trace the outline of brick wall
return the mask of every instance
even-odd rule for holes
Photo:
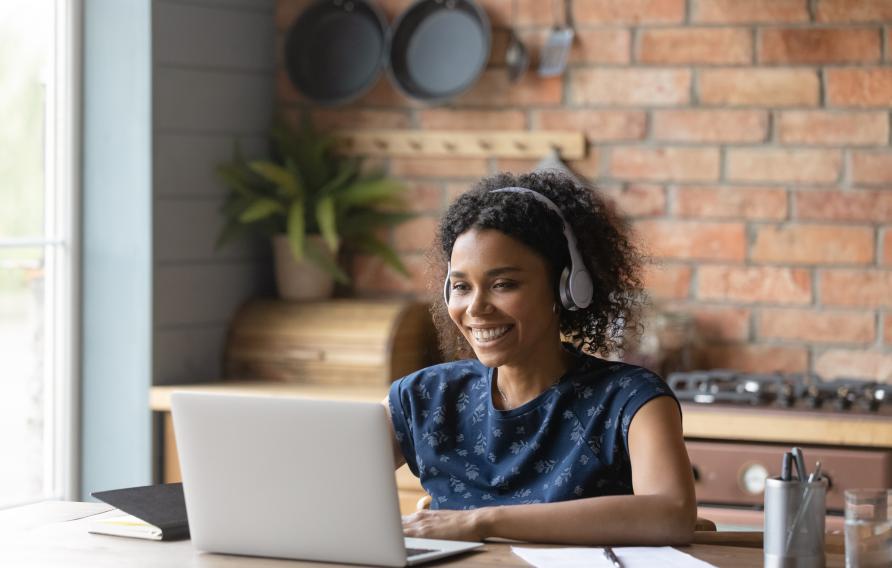
[[[313,109],[317,123],[328,126],[449,129],[582,129],[589,142],[589,157],[569,164],[612,198],[633,221],[643,247],[655,258],[645,277],[650,294],[666,307],[688,311],[695,317],[704,365],[760,370],[816,371],[826,376],[848,375],[892,380],[892,150],[889,146],[892,99],[892,0],[574,0],[573,14],[577,35],[568,72],[562,78],[540,79],[532,71],[518,84],[510,87],[503,63],[513,1],[522,38],[537,52],[552,22],[551,2],[540,0],[481,0],[493,24],[493,50],[489,67],[473,89],[447,106],[428,107],[403,99],[384,77],[363,100],[347,107]],[[382,269],[375,261],[360,260],[358,277],[362,293],[418,293],[424,290],[422,251],[430,241],[438,213],[475,178],[495,171],[529,169],[536,161],[489,159],[402,159],[389,159],[389,172],[407,181],[419,218],[393,232],[392,240],[417,276],[407,282]],[[280,69],[277,89],[279,106],[293,117],[305,105]],[[306,0],[277,0],[278,43]],[[379,1],[391,20],[408,1]]]

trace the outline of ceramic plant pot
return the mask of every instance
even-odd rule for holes
[[[275,278],[279,295],[282,299],[299,301],[320,300],[326,299],[332,296],[334,288],[334,279],[332,275],[305,257],[299,263],[292,255],[286,235],[275,235],[272,240],[274,255]],[[328,251],[321,236],[317,235],[311,235],[306,238],[317,242],[334,260],[334,254]]]

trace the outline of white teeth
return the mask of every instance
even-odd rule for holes
[[[475,340],[479,342],[486,342],[494,340],[500,337],[506,333],[510,326],[503,326],[498,328],[476,329],[472,329],[472,333]]]

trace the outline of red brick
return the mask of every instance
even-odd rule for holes
[[[692,274],[692,267],[684,265],[656,264],[648,264],[643,271],[642,279],[645,287],[651,296],[657,299],[683,299],[689,297]]]
[[[883,243],[882,245],[883,249],[882,264],[888,266],[892,266],[892,228],[886,228],[883,233]]]
[[[717,266],[703,265],[698,268],[698,281],[697,298],[704,300],[726,300],[753,303],[786,304],[807,304],[811,302],[812,296],[811,290],[812,284],[810,270],[781,267],[765,267]]]
[[[446,183],[446,195],[447,203],[450,204],[462,194],[470,190],[474,183],[466,182],[462,182],[460,183]]]
[[[856,183],[877,184],[886,184],[892,182],[892,152],[854,151],[851,156],[852,181]]]
[[[803,111],[780,111],[777,116],[778,138],[780,142],[790,144],[841,145],[885,145],[889,138],[889,126],[888,113],[879,111],[875,112]]]
[[[631,46],[631,35],[628,29],[578,29],[569,56],[570,63],[605,64],[621,64],[630,62]]]
[[[721,105],[782,107],[787,106],[817,106],[819,102],[819,85],[817,73],[813,70],[788,68],[746,68],[742,69],[731,68],[727,69],[704,69],[700,71],[698,92],[702,103]]]
[[[571,160],[566,161],[567,166],[575,173],[581,176],[590,178],[601,177],[602,160],[600,150],[596,147],[591,147],[585,157],[581,159]]]
[[[877,28],[804,29],[800,28],[766,28],[761,30],[758,56],[760,63],[822,64],[845,63],[868,63],[880,61],[881,53],[881,30]]]
[[[685,17],[685,0],[586,0],[581,2],[573,2],[573,16],[576,24],[638,24],[661,23],[681,23]]]
[[[819,280],[821,295],[821,301],[824,305],[855,306],[874,308],[879,307],[892,307],[892,272],[881,270],[851,270],[837,269],[820,271]]]
[[[690,101],[691,71],[686,69],[619,69],[597,68],[572,70],[570,79],[571,101],[575,104],[603,104],[660,106],[684,104]]]
[[[390,162],[390,174],[397,177],[446,178],[476,178],[488,174],[487,160],[482,158],[392,158]]]
[[[744,372],[761,373],[786,372],[791,373],[807,371],[808,361],[808,350],[804,347],[788,347],[746,344],[731,344],[729,345],[715,345],[703,347],[698,357],[701,368],[717,368],[732,369]]]
[[[528,72],[516,83],[511,83],[505,70],[498,68],[492,68],[485,71],[470,91],[459,97],[454,103],[458,106],[463,105],[510,108],[534,105],[560,105],[562,98],[562,82],[560,77],[543,79],[533,72]]]
[[[652,136],[655,140],[666,141],[699,142],[760,142],[766,140],[768,128],[768,111],[752,110],[654,110],[652,116]]]
[[[614,202],[621,214],[631,217],[641,217],[663,215],[666,211],[666,196],[664,188],[658,185],[642,184],[625,184],[621,187],[600,187],[600,192]]]
[[[763,309],[759,315],[757,331],[760,338],[822,343],[872,343],[876,337],[875,316],[872,312],[817,311],[802,309]]]
[[[553,23],[555,16],[553,12],[554,6],[550,3],[539,0],[515,0],[517,10],[514,25],[519,26],[549,26]],[[563,3],[558,7],[562,8],[556,16],[562,20],[564,19],[563,10]],[[509,5],[512,0],[508,0]]]
[[[407,207],[410,211],[417,212],[432,212],[437,213],[441,211],[445,205],[443,188],[440,183],[417,182],[411,182],[406,184],[406,197]]]
[[[815,372],[825,379],[842,378],[858,378],[883,382],[892,382],[892,354],[886,354],[877,352],[833,349],[826,351],[817,357],[815,363]]]
[[[740,261],[744,259],[746,246],[744,225],[739,223],[658,220],[645,220],[634,223],[635,230],[645,252],[657,258]]]
[[[351,267],[351,274],[356,295],[362,297],[376,297],[397,295],[408,295],[423,298],[429,294],[427,269],[428,263],[423,254],[412,253],[399,255],[410,274],[408,278],[397,272],[379,258],[365,255],[357,255],[353,260]]]
[[[877,223],[892,223],[892,192],[882,191],[853,190],[855,191],[801,191],[795,193],[795,202],[796,218],[814,220],[847,221],[857,221]]]
[[[637,60],[646,64],[735,64],[752,63],[753,59],[752,33],[744,28],[655,28],[640,30],[637,54]]]
[[[411,127],[411,119],[408,111],[386,110],[373,110],[356,108],[342,109],[322,108],[316,107],[311,112],[313,123],[317,128],[325,130],[332,129],[405,129]],[[299,113],[295,112],[295,116],[299,118]]]
[[[575,130],[583,132],[590,141],[637,140],[644,138],[646,122],[646,114],[642,111],[604,110],[543,110],[538,112],[537,117],[538,128],[542,130]]]
[[[525,113],[518,110],[460,110],[439,108],[422,110],[417,113],[420,128],[435,130],[523,130],[527,127]]]
[[[513,0],[479,0],[478,2],[487,14],[493,28],[505,27],[509,27],[511,24]],[[401,0],[410,4],[415,0]]]
[[[883,331],[884,343],[887,345],[892,345],[892,314],[884,314],[884,324]]]
[[[886,108],[892,105],[892,69],[883,67],[866,69],[852,68],[830,68],[825,70],[827,106],[876,107]]]
[[[515,159],[509,158],[498,158],[496,161],[496,170],[500,172],[523,173],[531,171],[535,169],[539,161],[538,159],[525,159],[519,158]]]
[[[313,2],[311,0],[277,0],[275,3],[275,26],[277,30],[284,30],[288,29],[306,7]]]
[[[507,50],[510,38],[508,29],[504,28],[492,28],[491,32],[491,42],[489,58],[486,67],[499,66],[505,66]]]
[[[667,147],[657,148],[637,147],[614,147],[611,153],[609,166],[611,175],[618,178],[644,180],[669,181],[709,181],[718,179],[720,159],[718,148],[695,148]]]
[[[755,240],[751,247],[750,259],[759,262],[772,262],[818,264],[868,264],[874,261],[874,233],[873,228],[832,225],[792,225],[763,225],[756,227]]]
[[[892,4],[887,0],[820,0],[817,4],[816,18],[817,22],[872,22],[892,20]]]
[[[687,310],[693,315],[696,336],[708,343],[713,343],[731,341],[746,341],[749,336],[751,310],[746,308],[719,306],[698,305]]]
[[[794,150],[763,148],[754,149],[746,148],[728,148],[726,156],[726,173],[729,179],[740,181],[771,181],[825,183],[835,182],[839,179],[842,167],[842,157],[838,150],[802,149]]]
[[[787,218],[787,193],[783,188],[761,187],[679,187],[676,191],[675,199],[677,216],[686,217],[743,219],[767,219],[778,220]]]
[[[424,103],[409,98],[401,92],[392,82],[385,79],[383,77],[375,82],[369,91],[363,95],[352,104],[353,107],[373,106],[374,107],[398,107],[403,108],[408,107],[421,108]]]
[[[393,240],[395,248],[398,252],[423,252],[430,248],[433,242],[435,236],[438,223],[438,217],[426,215],[414,218],[397,226],[393,229]]]
[[[692,21],[704,23],[769,23],[773,24],[785,22],[807,22],[809,18],[806,0],[698,0],[693,2]]]

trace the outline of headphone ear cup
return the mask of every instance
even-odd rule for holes
[[[563,269],[560,278],[558,291],[561,303],[565,309],[572,311],[578,309],[571,295],[570,282],[570,267],[568,266]]]
[[[444,302],[448,307],[450,296],[450,283],[451,267],[451,263],[447,263],[447,273],[445,277],[443,288],[443,294]]]

